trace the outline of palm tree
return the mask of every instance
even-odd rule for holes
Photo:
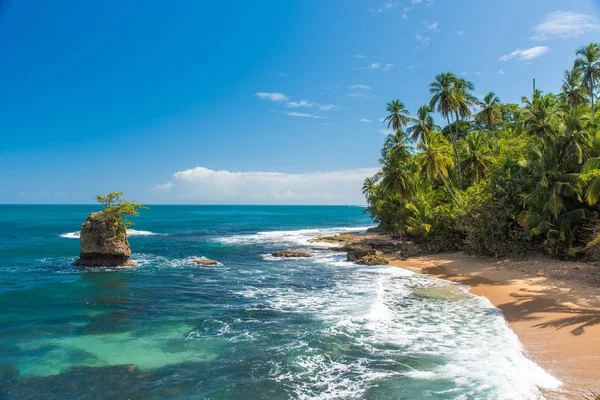
[[[590,117],[588,109],[581,106],[574,106],[563,116],[564,126],[564,130],[557,138],[555,144],[565,162],[571,162],[573,167],[575,167],[588,159],[592,153],[593,149],[593,134],[589,128]]]
[[[549,143],[551,139],[558,131],[560,123],[560,118],[561,114],[557,108],[556,99],[552,94],[541,95],[541,92],[536,91],[531,101],[525,97],[521,100],[526,104],[522,111],[522,118],[524,130],[531,135],[539,137]]]
[[[454,111],[457,124],[456,131],[458,131],[458,122],[462,119],[460,118],[470,119],[472,115],[471,107],[477,102],[477,98],[472,95],[471,91],[475,89],[473,83],[463,78],[458,78],[455,82],[454,86],[458,101],[457,106]],[[459,162],[458,168],[459,170],[459,181],[460,189],[463,190],[463,183],[462,168]]]
[[[448,183],[446,179],[448,175],[448,168],[454,167],[453,161],[450,155],[450,145],[444,136],[439,132],[432,132],[432,134],[421,142],[418,147],[421,152],[417,156],[417,162],[419,166],[429,180],[434,181],[439,176],[447,190],[455,202],[459,203],[454,193]]]
[[[403,131],[397,130],[395,134],[391,134],[387,137],[382,150],[382,161],[383,165],[381,175],[381,185],[387,190],[404,195],[411,194],[413,186],[411,178],[412,171],[410,167],[412,147],[409,146],[409,139]]]
[[[410,145],[409,140],[405,133],[401,130],[397,130],[394,134],[388,134],[385,140],[383,148],[381,149],[381,153],[382,159],[379,161],[383,164],[385,164],[392,158],[401,159],[405,162],[409,162],[410,154],[413,149]]]
[[[586,88],[587,93],[590,98],[592,114],[592,120],[594,117],[594,109],[595,85],[600,79],[600,46],[596,43],[589,43],[588,45],[577,50],[576,54],[578,56],[574,64],[575,68],[580,69],[582,80]]]
[[[407,233],[415,235],[427,239],[433,227],[433,223],[436,218],[435,208],[433,206],[428,197],[431,197],[432,192],[419,195],[412,201],[407,202],[405,207],[411,214],[407,221],[407,227],[406,229]]]
[[[460,180],[462,175],[457,146],[457,126],[455,131],[452,131],[450,124],[450,116],[454,114],[460,107],[460,97],[456,90],[456,82],[460,79],[450,72],[446,72],[436,76],[433,82],[429,86],[429,92],[433,95],[430,101],[430,109],[435,110],[446,119],[451,132],[452,142],[455,158],[455,165],[457,165],[459,169],[459,178]]]
[[[477,182],[486,175],[490,167],[494,162],[493,150],[490,148],[489,139],[484,132],[477,131],[470,134],[462,141],[464,148],[463,163],[466,174],[472,178],[476,182]]]
[[[403,196],[409,195],[412,191],[411,171],[406,166],[406,164],[397,159],[391,159],[382,169],[382,173],[381,186],[387,191],[399,194]]]
[[[553,253],[557,252],[559,245],[563,244],[570,245],[575,239],[576,223],[584,217],[585,211],[581,208],[576,208],[571,205],[572,200],[578,205],[581,201],[581,190],[578,173],[563,172],[561,157],[551,148],[547,148],[543,151],[538,151],[538,161],[531,163],[529,174],[530,184],[533,190],[522,198],[525,209],[521,216],[521,224],[531,236],[545,235],[545,244]]]
[[[388,116],[384,120],[387,124],[388,130],[391,126],[394,132],[400,130],[404,126],[410,121],[409,113],[404,104],[404,103],[398,100],[395,100],[386,104],[386,109]]]
[[[456,109],[454,110],[456,118],[456,121],[458,121],[462,118],[468,119],[472,117],[471,107],[478,102],[478,99],[470,93],[474,90],[474,86],[472,82],[468,81],[463,78],[458,78],[455,83],[455,89],[457,96],[458,101]]]
[[[582,169],[582,173],[580,177],[586,186],[585,194],[585,198],[588,204],[591,205],[598,203],[600,200],[600,157],[594,157],[596,158],[591,158],[584,164]]]
[[[416,119],[414,118],[415,123],[411,126],[407,128],[407,133],[411,134],[411,139],[414,143],[421,139],[424,140],[434,131],[440,129],[435,123],[431,114],[431,108],[427,105],[422,105],[418,110]]]
[[[474,89],[474,84],[470,81],[463,78],[458,78],[455,84],[456,89],[463,101],[459,109],[460,113],[470,117],[471,112],[470,107],[468,110],[460,109],[466,106],[471,106],[476,103],[477,103],[478,99],[471,93]]]
[[[582,84],[581,70],[574,68],[573,69],[564,71],[564,77],[562,81],[563,83],[561,88],[562,92],[559,96],[562,99],[568,104],[569,108],[579,105],[585,102],[585,98],[586,88]]]
[[[495,136],[494,132],[497,125],[502,120],[503,116],[502,112],[500,108],[501,103],[499,98],[497,97],[495,93],[491,91],[485,95],[483,101],[478,101],[477,103],[481,110],[477,115],[476,118],[478,121],[486,125],[487,129],[491,131]]]
[[[372,177],[367,177],[363,183],[362,192],[366,197],[370,196],[374,191],[377,186],[378,181],[381,179],[381,173],[377,173]]]

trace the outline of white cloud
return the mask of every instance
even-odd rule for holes
[[[416,67],[413,65],[409,65],[404,68],[407,70],[412,70]]]
[[[321,110],[325,111],[336,110],[340,109],[340,107],[336,105],[332,104],[317,104],[317,107]]]
[[[358,89],[371,90],[371,87],[363,84],[357,84],[348,86],[350,89]]]
[[[396,65],[392,63],[388,63],[383,66],[380,63],[376,62],[364,67],[355,68],[358,70],[371,69],[372,69],[384,71],[388,71],[389,70],[395,66]]]
[[[437,21],[430,24],[425,24],[425,26],[428,30],[436,32],[439,32],[439,26]]]
[[[383,5],[379,7],[369,9],[369,11],[373,14],[379,14],[385,11],[387,11],[400,6],[402,4],[398,2],[388,2]]]
[[[499,69],[498,72],[499,75],[503,75],[506,73],[501,69]]]
[[[315,104],[313,103],[311,103],[305,100],[301,100],[299,101],[293,101],[285,103],[285,106],[294,108],[297,107],[311,107]]]
[[[419,44],[418,43],[417,48],[426,46],[430,43],[428,42],[432,39],[429,37],[425,37],[419,33],[417,33],[415,37],[415,38]]]
[[[353,55],[354,58],[362,59],[366,59],[367,57],[365,55],[359,54]]]
[[[412,4],[418,4],[422,2],[422,0],[411,0]]]
[[[287,102],[285,103],[285,107],[293,108],[304,107],[310,107],[308,108],[314,107],[318,108],[323,111],[338,110],[339,106],[332,104],[323,104],[311,102],[305,100],[302,100],[298,101],[293,101]]]
[[[401,16],[402,19],[407,20],[408,20],[408,17],[406,13],[402,13]]]
[[[365,168],[326,172],[316,172],[299,174],[272,172],[232,172],[225,170],[217,171],[202,167],[197,167],[192,169],[176,172],[169,182],[156,186],[149,191],[157,202],[168,203],[223,204],[365,204],[361,189],[364,179],[377,173],[379,168]]]
[[[349,97],[367,99],[372,99],[376,98],[376,96],[370,95],[364,92],[359,92],[355,93],[348,93],[347,96]]]
[[[558,38],[578,38],[588,33],[600,32],[600,24],[597,18],[591,15],[568,11],[556,11],[547,14],[542,23],[532,28],[535,34],[530,38],[533,40],[548,40]]]
[[[367,123],[373,122],[371,120],[364,118],[362,118],[357,121]]]
[[[475,76],[482,76],[483,74],[481,72],[477,71],[469,72],[471,71],[464,71],[463,74],[463,76],[470,76],[468,75]]]
[[[385,129],[381,129],[380,131],[379,129],[379,133],[383,134],[383,135],[387,136],[394,133],[393,132],[393,131]]]
[[[282,102],[290,100],[287,96],[281,93],[262,92],[258,92],[254,95],[262,99],[277,102]]]
[[[531,60],[544,54],[548,52],[550,48],[546,46],[536,46],[529,49],[524,50],[518,49],[508,54],[502,56],[499,60],[505,61],[513,59],[517,59],[527,61]]]
[[[325,119],[325,117],[315,115],[307,113],[303,113],[293,112],[282,111],[283,114],[290,116],[297,117],[301,117],[319,119]]]
[[[466,33],[466,31],[464,30],[459,30],[458,32],[457,30],[457,35],[460,36],[464,36]]]

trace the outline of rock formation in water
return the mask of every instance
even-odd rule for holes
[[[288,258],[297,258],[295,257],[305,258],[312,257],[309,253],[301,251],[293,250],[282,250],[280,251],[276,251],[271,253],[271,255],[275,257]]]
[[[367,255],[360,258],[360,259],[356,261],[357,264],[366,265],[387,265],[389,262],[389,260],[383,256],[377,255]]]
[[[201,258],[197,259],[192,259],[191,262],[202,266],[208,266],[217,265],[219,264],[218,261],[209,259]]]
[[[347,261],[357,261],[366,256],[372,256],[376,255],[376,250],[370,247],[359,244],[347,244],[344,248],[345,251],[347,251]]]
[[[114,224],[107,224],[100,211],[89,215],[86,221],[82,224],[80,238],[81,247],[80,258],[73,264],[81,266],[134,266],[137,265],[128,259],[131,255],[131,250],[127,238],[126,232],[118,232]]]

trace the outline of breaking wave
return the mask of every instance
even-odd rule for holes
[[[127,235],[130,236],[144,236],[157,235],[157,233],[152,232],[143,230],[127,229]],[[76,232],[71,232],[60,234],[59,236],[63,238],[74,239],[79,239],[80,237],[80,231],[74,231]]]

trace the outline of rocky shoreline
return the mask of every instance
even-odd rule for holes
[[[390,257],[396,257],[402,259],[422,254],[420,249],[410,243],[401,240],[393,239],[388,236],[377,233],[346,232],[337,235],[329,236],[318,236],[309,241],[312,243],[325,243],[334,244],[339,246],[330,248],[333,251],[342,251],[347,253],[347,260],[362,265],[388,265]]]
[[[310,240],[310,243],[326,243],[339,245],[330,249],[334,251],[342,251],[347,252],[348,256],[347,260],[365,265],[364,258],[370,256],[377,256],[382,265],[393,264],[397,261],[405,261],[410,259],[424,256],[461,257],[468,257],[474,260],[480,260],[494,264],[495,270],[502,270],[520,272],[534,276],[563,281],[574,281],[592,287],[600,287],[600,265],[596,263],[577,261],[564,261],[541,254],[533,253],[515,259],[468,255],[461,252],[431,252],[409,241],[394,239],[389,236],[369,229],[366,233],[354,232],[347,232],[330,236],[318,236]]]

